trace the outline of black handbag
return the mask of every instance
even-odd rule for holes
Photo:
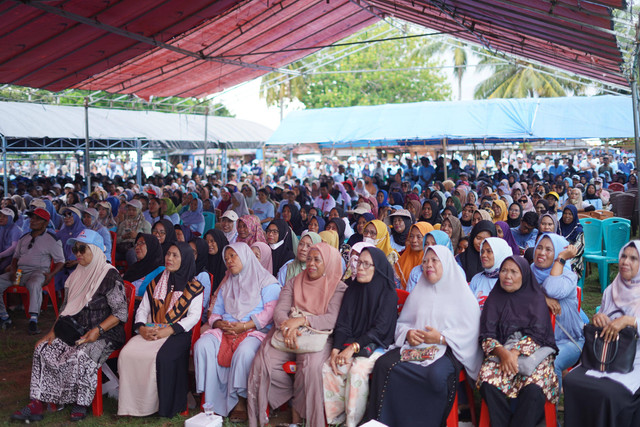
[[[75,346],[76,341],[82,337],[88,330],[81,325],[71,316],[59,316],[59,317],[54,326],[54,333],[56,337],[60,339],[69,346]]]
[[[584,325],[584,333],[585,341],[580,360],[583,367],[589,370],[612,373],[627,373],[632,371],[636,354],[638,335],[637,330],[632,327],[625,327],[620,331],[616,340],[607,343],[601,336],[603,328],[594,326],[592,323]]]

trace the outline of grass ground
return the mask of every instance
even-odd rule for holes
[[[26,334],[27,320],[22,310],[11,314],[16,326],[6,331],[0,331],[0,425],[9,425],[9,417],[12,412],[28,403],[32,351],[36,342],[40,336],[30,336]],[[89,417],[79,424],[86,427],[99,426],[112,426],[119,425],[123,426],[148,425],[168,427],[173,426],[182,426],[186,418],[178,415],[172,419],[167,419],[156,417],[134,418],[120,418],[115,415],[117,411],[117,400],[105,396],[104,403],[104,415],[99,418]],[[590,319],[595,313],[596,307],[600,305],[601,297],[597,268],[593,267],[585,282],[582,306]],[[70,424],[69,419],[69,408],[57,413],[47,415],[40,425],[61,426]],[[49,308],[41,317],[40,325],[42,330],[46,331],[52,326],[54,319],[53,311]],[[610,269],[610,278],[614,278],[617,273],[617,265],[612,265]],[[288,414],[284,413],[277,417],[281,421],[287,421]],[[197,414],[199,409],[190,410],[190,416]],[[225,427],[234,425],[225,421]]]

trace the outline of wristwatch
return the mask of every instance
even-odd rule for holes
[[[102,336],[105,332],[105,330],[99,325],[97,326],[99,333],[99,335]]]
[[[566,262],[567,261],[563,258],[559,257],[555,259],[557,260],[555,261],[557,261],[563,266],[565,266]]]

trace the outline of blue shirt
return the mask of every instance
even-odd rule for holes
[[[526,234],[522,234],[520,231],[520,227],[515,228],[511,228],[513,238],[519,247],[525,250],[530,247],[535,247],[536,240],[538,233],[538,229],[533,229],[532,233]]]

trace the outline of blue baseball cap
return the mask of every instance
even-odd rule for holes
[[[76,242],[91,244],[97,246],[100,250],[105,251],[104,240],[100,234],[92,230],[84,229],[75,238],[71,238],[67,241],[67,245],[75,245]]]

